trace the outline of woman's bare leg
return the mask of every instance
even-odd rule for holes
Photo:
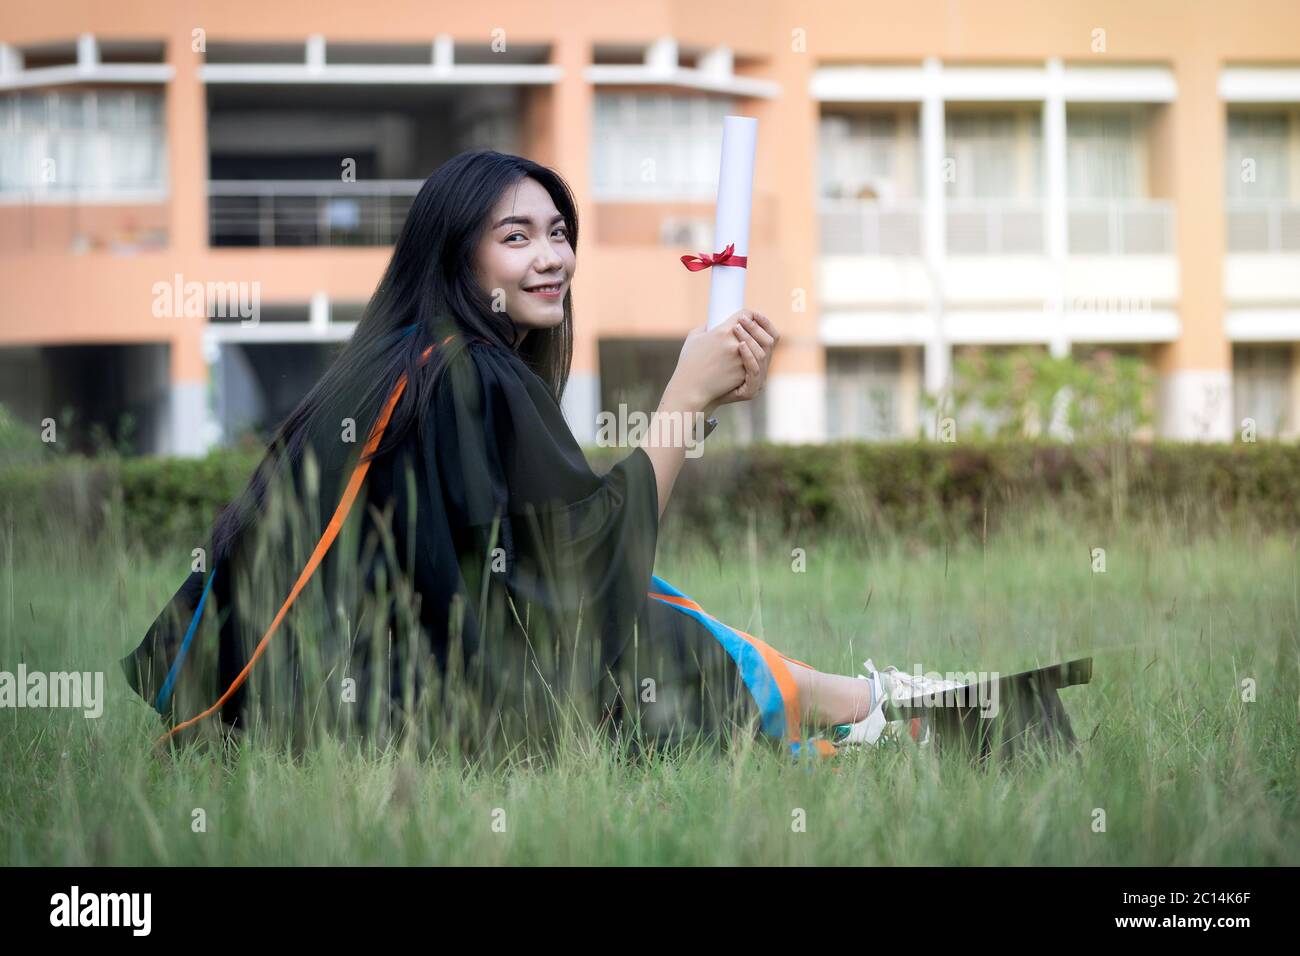
[[[805,723],[816,726],[829,726],[854,723],[863,719],[870,713],[875,702],[872,698],[872,681],[825,673],[789,661],[789,668],[799,692],[802,718]]]

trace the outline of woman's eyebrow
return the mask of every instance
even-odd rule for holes
[[[533,221],[530,217],[510,216],[499,221],[491,228],[495,229],[504,225],[513,224],[532,225]],[[552,223],[564,219],[563,214],[556,214],[551,220]]]

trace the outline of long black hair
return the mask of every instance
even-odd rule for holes
[[[474,258],[492,210],[508,189],[531,177],[546,189],[566,224],[571,248],[577,249],[578,221],[572,190],[557,172],[526,158],[490,150],[464,151],[439,167],[427,178],[415,198],[397,240],[388,265],[353,334],[317,384],[281,424],[245,490],[218,516],[212,532],[214,565],[229,554],[237,537],[264,505],[272,478],[293,473],[309,446],[320,461],[322,477],[332,467],[341,472],[347,459],[340,435],[343,419],[355,421],[357,443],[363,444],[403,370],[408,384],[372,457],[380,457],[394,448],[412,426],[422,421],[442,369],[473,338],[516,352],[549,388],[558,403],[562,398],[572,359],[572,288],[565,292],[562,323],[547,329],[518,330],[507,313],[492,310],[492,297],[474,278]],[[426,365],[419,360],[430,344],[438,344]],[[442,341],[452,332],[461,333],[443,348]]]

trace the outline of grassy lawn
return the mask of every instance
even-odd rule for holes
[[[764,743],[626,766],[605,746],[574,739],[550,766],[520,766],[489,773],[393,753],[365,758],[328,744],[297,761],[251,747],[229,762],[188,751],[176,758],[151,751],[158,720],[121,679],[116,660],[134,646],[187,571],[111,540],[91,548],[72,538],[34,539],[6,529],[0,537],[0,670],[100,670],[105,674],[107,704],[97,720],[69,710],[0,709],[0,862],[7,864],[891,864],[1300,864],[1300,644],[1300,573],[1295,540],[1263,531],[1205,531],[1165,519],[1112,530],[1089,530],[1040,514],[1004,522],[998,535],[927,548],[897,540],[799,540],[768,534],[741,535],[726,555],[663,542],[657,571],[715,615],[824,670],[856,673],[865,657],[906,670],[1016,670],[1091,653],[1094,681],[1060,693],[1083,745],[1079,759],[991,772],[977,772],[957,756],[906,746],[859,751],[814,765],[797,764]],[[1105,548],[1105,573],[1094,572],[1093,548]],[[803,548],[806,570],[792,570],[794,548]],[[1254,701],[1242,700],[1246,679],[1254,680]],[[196,809],[204,811],[206,832],[195,832]]]

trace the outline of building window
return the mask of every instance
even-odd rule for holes
[[[828,436],[831,440],[848,439],[887,439],[899,437],[901,431],[899,400],[902,386],[901,352],[896,349],[833,349],[827,351],[827,418]]]
[[[1249,418],[1255,422],[1256,434],[1261,437],[1275,437],[1292,430],[1291,403],[1292,349],[1290,345],[1236,345],[1233,351],[1233,374],[1234,406],[1236,425],[1240,427],[1243,420]]]
[[[916,199],[919,194],[919,143],[915,113],[871,112],[867,113],[825,113],[820,120],[819,143],[820,194],[826,198],[864,199],[891,202]]]
[[[1289,193],[1290,114],[1283,111],[1256,112],[1234,110],[1228,114],[1227,149],[1225,168],[1227,197],[1233,199],[1286,199]]]
[[[1146,191],[1144,171],[1144,128],[1132,111],[1080,111],[1070,110],[1067,126],[1067,189],[1070,197],[1080,199],[1117,199],[1142,197]]]
[[[731,98],[638,92],[596,92],[592,153],[593,191],[597,200],[653,199],[658,200],[710,201],[716,196],[723,118],[736,110]]]
[[[1041,127],[1039,114],[1027,111],[1000,112],[950,112],[945,116],[946,156],[952,161],[951,173],[945,176],[948,197],[954,199],[1039,199],[1041,192]]]
[[[1229,111],[1225,159],[1225,191],[1227,210],[1226,248],[1229,253],[1294,253],[1300,250],[1300,202],[1296,201],[1296,184],[1300,182],[1300,112],[1292,107],[1288,109],[1236,109]]]
[[[947,114],[944,176],[947,199],[946,248],[951,255],[1041,254],[1045,249],[1044,220],[1041,197],[1042,136],[1039,113],[1026,110],[956,111]]]
[[[98,199],[164,191],[167,184],[161,91],[135,90],[57,91],[0,93],[0,194],[55,199]]]
[[[1149,198],[1147,141],[1151,113],[1142,107],[1088,107],[1070,108],[1067,118],[1066,153],[1067,191],[1069,199],[1068,226],[1068,250],[1073,255],[1171,254],[1173,250],[1173,205],[1167,200]]]

